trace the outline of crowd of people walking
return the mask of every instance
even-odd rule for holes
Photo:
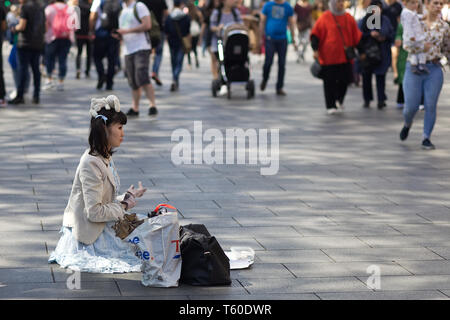
[[[163,57],[164,43],[168,44],[172,74],[171,92],[179,91],[185,55],[190,68],[199,68],[200,62],[197,49],[200,45],[203,56],[208,50],[211,60],[210,67],[213,80],[220,79],[220,54],[218,44],[228,26],[234,24],[246,25],[248,31],[250,51],[256,54],[265,54],[259,90],[264,91],[270,80],[270,74],[275,54],[278,62],[274,93],[285,97],[284,82],[288,48],[291,43],[297,54],[297,63],[306,63],[305,55],[310,45],[315,59],[313,74],[322,80],[327,113],[331,115],[343,112],[346,93],[349,85],[362,86],[362,108],[369,108],[374,98],[372,81],[375,77],[377,106],[380,110],[387,107],[386,76],[391,68],[398,88],[396,102],[398,109],[403,108],[404,124],[400,134],[401,141],[406,139],[417,111],[422,105],[425,112],[422,146],[427,149],[435,148],[430,139],[436,117],[436,109],[443,82],[443,67],[445,57],[450,58],[450,34],[448,0],[359,0],[355,2],[344,0],[299,0],[295,3],[284,0],[256,1],[253,9],[246,7],[243,0],[171,0],[169,5],[163,0],[18,0],[7,10],[2,8],[0,16],[2,22],[1,43],[4,35],[12,45],[8,60],[13,74],[15,89],[7,103],[14,105],[25,103],[24,96],[33,80],[33,103],[40,104],[41,70],[44,70],[42,90],[64,90],[64,80],[67,74],[67,58],[72,45],[76,45],[76,79],[91,78],[91,65],[93,61],[97,74],[97,89],[114,90],[114,76],[122,69],[128,79],[132,100],[131,107],[126,114],[130,117],[138,117],[141,96],[143,91],[148,101],[148,114],[153,117],[158,113],[152,80],[158,87],[163,85],[159,73]],[[0,105],[5,106],[7,98],[3,76],[3,61],[0,65]],[[57,63],[58,67],[57,77],[53,74]],[[220,93],[227,90],[223,85]],[[83,49],[85,60],[83,69]]]

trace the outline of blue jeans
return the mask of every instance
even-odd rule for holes
[[[58,59],[59,72],[58,75],[59,79],[62,80],[65,78],[67,71],[67,58],[71,45],[71,41],[68,39],[56,39],[48,44],[45,51],[46,59],[46,66],[47,74],[50,78],[55,67],[56,59]]]
[[[284,82],[285,69],[287,48],[287,39],[283,39],[279,40],[273,39],[266,37],[265,42],[265,60],[263,68],[263,80],[266,81],[269,79],[270,70],[272,65],[275,52],[277,53],[278,57],[278,74],[276,86],[276,89],[279,90],[283,88]]]
[[[28,70],[31,65],[33,75],[34,89],[33,98],[39,98],[40,94],[40,85],[41,73],[39,67],[39,63],[41,52],[41,50],[39,50],[28,48],[18,48],[17,51],[18,62],[19,62],[18,66],[19,82],[17,90],[17,97],[23,97],[26,85],[28,74]]]
[[[157,76],[159,73],[159,71],[163,55],[163,50],[165,39],[165,33],[163,32],[161,32],[161,40],[158,46],[155,51],[156,51],[152,69],[152,73],[153,71]]]
[[[174,47],[170,47],[171,64],[172,68],[173,82],[177,84],[179,83],[179,77],[182,70],[184,55],[183,47],[181,46],[178,46]]]
[[[411,127],[415,115],[419,108],[419,106],[423,95],[425,109],[423,133],[423,139],[430,138],[436,119],[436,111],[438,99],[443,85],[443,72],[440,66],[432,63],[427,63],[426,65],[430,72],[429,74],[418,75],[411,72],[411,64],[407,61],[403,83],[403,87],[405,102],[403,113],[406,127]]]

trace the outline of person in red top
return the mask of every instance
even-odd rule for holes
[[[330,0],[329,5],[330,10],[326,11],[316,22],[311,32],[311,45],[314,51],[314,59],[318,60],[322,68],[321,75],[324,85],[324,90],[327,112],[331,114],[343,109],[343,103],[348,86],[352,81],[352,73],[351,60],[347,59],[345,48],[352,47],[357,47],[362,35],[353,17],[345,11],[344,4],[344,0]]]

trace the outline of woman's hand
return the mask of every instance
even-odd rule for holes
[[[147,188],[144,188],[141,181],[139,181],[138,184],[138,189],[136,189],[135,190],[134,185],[131,185],[127,191],[127,192],[131,193],[135,198],[143,197],[141,196],[146,192]]]

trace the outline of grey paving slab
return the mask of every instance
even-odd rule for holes
[[[385,276],[381,275],[380,282],[380,291],[394,291],[435,290],[443,290],[450,289],[450,275],[421,275],[399,276]],[[367,281],[367,278],[357,277],[362,281]]]
[[[122,296],[154,296],[154,297],[170,295],[237,295],[248,294],[241,284],[235,280],[233,280],[231,285],[227,286],[202,287],[185,285],[181,285],[176,288],[163,288],[145,287],[140,282],[120,279],[116,280]]]
[[[240,280],[243,286],[252,294],[291,293],[308,293],[331,292],[337,292],[360,291],[369,290],[363,283],[354,277],[331,277],[329,278],[308,278],[286,279],[264,279],[264,281],[259,281],[256,279],[250,279]]]
[[[446,300],[450,299],[447,295],[437,290],[431,291],[404,291],[382,292],[362,292],[340,293],[317,293],[317,296],[322,300]]]
[[[320,300],[316,294],[294,294],[296,293],[290,294],[280,294],[272,293],[270,294],[257,294],[235,295],[231,295],[227,296],[221,295],[214,296],[196,295],[190,295],[189,298],[193,300],[228,300],[226,299],[235,300],[294,300],[298,301],[303,300]]]
[[[26,283],[52,283],[53,281],[52,272],[50,267],[44,267],[40,268],[0,268],[0,284]]]
[[[410,272],[414,275],[450,275],[450,261],[446,260],[442,261],[431,260],[433,261],[397,261],[397,263]]]
[[[322,250],[334,260],[339,262],[346,261],[386,261],[409,260],[443,260],[442,257],[432,251],[425,248],[365,248],[363,249],[358,248],[354,249],[324,249]]]
[[[297,237],[281,238],[273,239],[264,237],[256,236],[256,240],[263,246],[268,250],[299,249],[314,249],[337,248],[370,248],[367,244],[355,237]]]
[[[334,261],[321,250],[277,250],[275,251],[266,251],[256,252],[256,257],[260,262],[267,263],[289,263],[312,262],[330,262]]]
[[[306,277],[337,277],[360,276],[370,276],[371,272],[367,272],[369,267],[375,265],[379,267],[381,275],[409,275],[413,274],[399,264],[392,262],[366,261],[364,262],[319,262],[284,263],[283,265],[297,277],[301,278]]]
[[[115,282],[81,282],[81,289],[77,290],[77,289],[72,290],[68,289],[66,283],[19,283],[9,284],[0,287],[0,299],[51,299],[72,298],[76,298],[119,297],[120,293]]]

